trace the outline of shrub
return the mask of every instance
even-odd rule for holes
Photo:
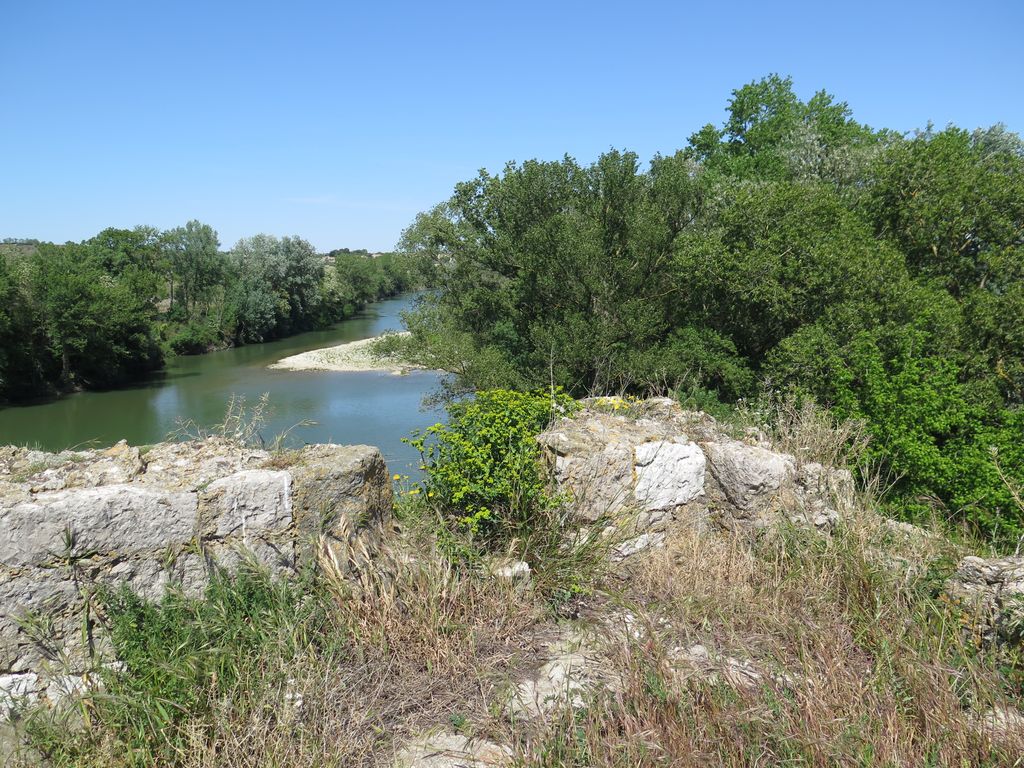
[[[201,354],[208,351],[217,345],[219,338],[218,332],[212,327],[190,323],[179,330],[171,337],[168,343],[174,353],[180,355],[188,355]]]
[[[449,423],[432,426],[407,441],[421,452],[426,479],[411,491],[425,494],[442,513],[446,525],[454,523],[455,531],[467,533],[485,545],[499,546],[528,532],[534,517],[555,502],[540,466],[540,451],[534,437],[546,428],[554,415],[569,413],[576,408],[575,402],[561,391],[528,393],[505,390],[478,391],[474,398],[452,404],[449,408]]]

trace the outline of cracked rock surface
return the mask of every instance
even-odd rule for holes
[[[783,520],[829,531],[853,503],[854,485],[850,472],[813,463],[799,463],[793,456],[772,450],[761,433],[748,431],[743,440],[735,439],[705,413],[684,411],[673,399],[657,398],[637,402],[608,398],[584,399],[582,411],[561,419],[537,437],[558,488],[571,499],[572,513],[587,523],[605,519],[631,524],[636,535],[663,530],[675,520],[702,529],[712,524],[727,530],[756,530]]]
[[[276,573],[289,573],[318,546],[326,546],[343,569],[356,566],[379,548],[382,527],[391,515],[392,490],[387,468],[379,450],[369,446],[315,445],[287,454],[273,454],[217,438],[188,442],[159,444],[141,449],[122,442],[108,449],[51,454],[14,447],[0,447],[0,702],[37,697],[77,685],[72,679],[87,667],[81,621],[85,593],[95,585],[128,586],[148,598],[158,598],[171,584],[196,595],[206,586],[210,565],[234,567],[243,548]]]

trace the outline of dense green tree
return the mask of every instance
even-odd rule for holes
[[[771,76],[733,91],[724,125],[703,127],[676,155],[655,157],[645,172],[629,152],[608,152],[593,163],[531,161],[457,185],[451,199],[418,218],[403,237],[404,250],[432,258],[438,290],[409,321],[425,361],[457,371],[462,389],[561,385],[574,394],[673,387],[703,403],[712,394],[727,401],[756,396],[763,383],[817,399],[841,416],[864,420],[873,437],[871,455],[896,481],[893,505],[909,516],[935,511],[1005,539],[1024,533],[1024,511],[1015,506],[1013,488],[1024,485],[1024,158],[1024,142],[1000,126],[971,133],[955,128],[909,136],[870,129],[854,120],[849,107],[821,91],[805,102],[795,96],[790,79]]]
[[[542,385],[553,371],[576,390],[607,387],[628,373],[625,362],[634,351],[663,339],[668,326],[667,308],[678,291],[667,268],[671,260],[673,223],[651,194],[651,179],[639,171],[635,154],[610,152],[588,169],[569,159],[555,163],[532,162],[508,167],[501,178],[482,173],[475,181],[460,185],[451,201],[419,220],[403,240],[409,249],[441,248],[452,261],[441,276],[443,312],[476,338],[479,348],[497,350],[531,385]]]
[[[879,234],[896,241],[911,268],[924,277],[940,279],[958,297],[975,287],[1002,291],[1021,278],[1021,249],[1024,245],[1024,152],[1011,143],[994,139],[992,131],[972,135],[966,131],[952,127],[940,132],[926,131],[909,140],[897,142],[878,158],[871,171],[870,193],[865,207]]]
[[[235,263],[235,275],[231,283],[227,298],[227,312],[228,324],[236,341],[243,344],[259,342],[274,337],[277,324],[279,298],[257,270],[244,269]]]
[[[219,252],[219,241],[216,231],[208,225],[192,219],[183,227],[177,227],[162,234],[162,243],[168,269],[169,294],[171,309],[179,307],[188,321],[196,317],[197,312],[208,299],[212,290],[223,281],[225,263]]]
[[[151,284],[150,273],[131,267],[115,278],[104,270],[102,260],[89,245],[69,245],[62,246],[41,245],[32,257],[33,277],[33,298],[42,319],[41,323],[51,352],[59,362],[60,380],[64,386],[106,387],[124,383],[160,366],[162,359],[153,329],[154,307],[146,290]]]
[[[47,394],[49,390],[48,380],[53,363],[44,346],[33,307],[17,274],[13,273],[5,258],[0,254],[0,400],[37,397]]]
[[[709,327],[731,339],[742,356],[759,365],[769,350],[805,324],[813,323],[830,308],[845,303],[857,303],[867,324],[896,302],[909,281],[900,253],[875,239],[872,232],[831,190],[817,184],[770,183],[723,185],[717,199],[701,223],[677,238],[674,269],[686,299],[680,306],[682,322]]]
[[[1019,405],[1024,399],[1024,234],[1024,149],[1019,139],[998,126],[987,131],[968,132],[952,127],[940,132],[929,130],[893,145],[874,165],[864,208],[879,236],[895,242],[915,275],[944,288],[963,304],[966,319],[964,341],[972,356],[969,377],[990,379],[1008,401]]]
[[[323,261],[308,242],[297,237],[278,238],[261,234],[240,240],[231,251],[236,279],[230,299],[232,313],[238,323],[237,338],[246,341],[260,340],[284,335],[313,327],[320,310],[321,299],[320,288],[323,278]]]
[[[156,274],[163,267],[163,256],[160,232],[156,228],[145,226],[138,226],[132,229],[108,228],[83,243],[92,247],[92,256],[108,274],[119,275],[130,269],[134,269]]]
[[[877,134],[854,120],[849,106],[844,102],[837,103],[826,91],[820,91],[804,104],[793,92],[791,78],[771,75],[733,91],[726,122],[720,129],[709,124],[691,136],[687,154],[700,161],[708,170],[740,178],[777,181],[799,179],[826,181],[839,187],[851,185],[856,170],[869,155],[868,150],[889,134]]]

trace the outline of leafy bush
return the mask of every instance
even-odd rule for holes
[[[480,391],[471,399],[455,403],[449,407],[449,423],[433,425],[407,442],[420,451],[427,478],[414,489],[430,498],[455,528],[487,544],[500,545],[528,532],[534,516],[554,502],[540,464],[540,449],[534,438],[547,427],[554,416],[570,413],[576,406],[575,402],[561,391],[528,393],[505,390]]]
[[[168,344],[174,353],[180,355],[190,355],[201,354],[208,351],[218,343],[219,336],[215,328],[193,323],[189,323],[170,338]]]

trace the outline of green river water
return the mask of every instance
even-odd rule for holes
[[[401,328],[399,312],[410,307],[415,297],[405,296],[372,304],[364,312],[329,329],[293,336],[282,340],[170,360],[166,370],[151,381],[126,389],[102,392],[82,392],[44,403],[0,408],[0,444],[23,444],[52,452],[75,447],[102,447],[125,439],[132,445],[162,441],[188,420],[207,429],[222,422],[230,397],[244,397],[248,406],[255,404],[263,393],[268,393],[271,412],[259,434],[267,441],[305,420],[316,424],[291,429],[285,442],[291,446],[317,442],[362,443],[379,446],[393,472],[413,472],[419,456],[400,440],[413,429],[425,427],[442,419],[442,411],[421,408],[423,397],[438,387],[439,373],[418,371],[402,376],[384,372],[336,372],[271,370],[266,366],[284,357],[313,349],[358,340]]]

